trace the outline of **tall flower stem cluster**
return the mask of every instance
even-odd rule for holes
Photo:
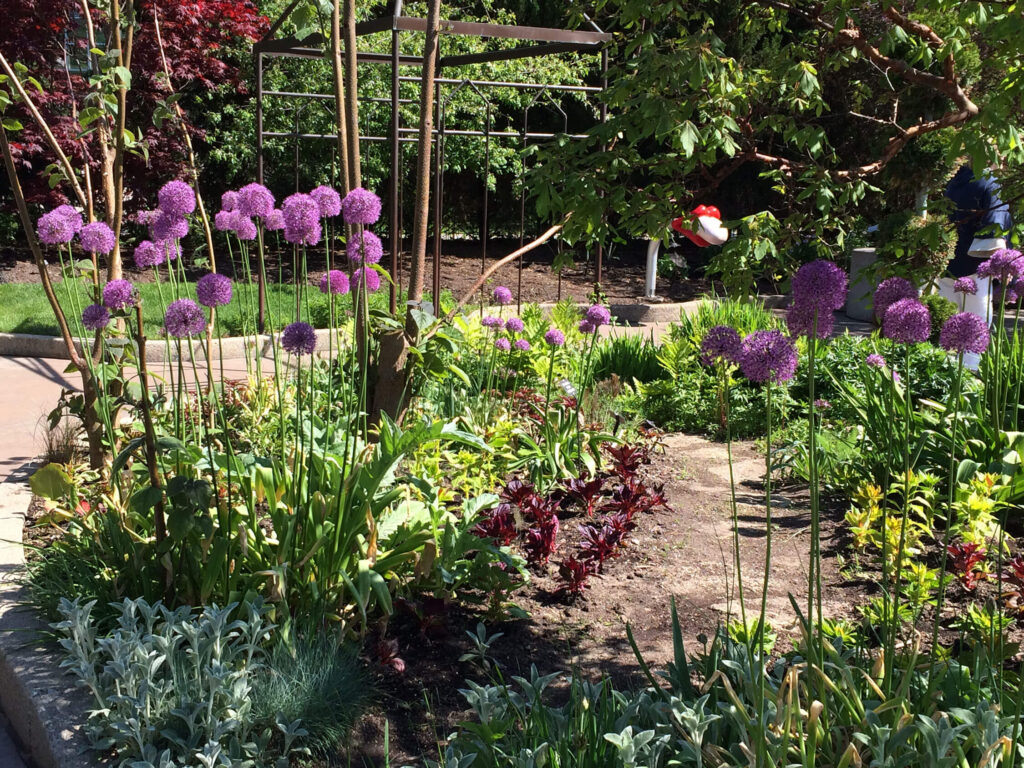
[[[593,357],[600,328],[611,322],[611,314],[609,309],[601,303],[595,303],[586,310],[578,325],[578,330],[589,337],[588,347],[578,389],[574,419],[576,426],[576,455],[577,461],[581,460],[583,447],[582,442],[582,425],[580,421],[580,411],[585,392],[593,383]]]

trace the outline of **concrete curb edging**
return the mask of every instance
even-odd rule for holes
[[[22,536],[24,520],[32,495],[26,483],[7,481],[0,484],[0,705],[18,739],[37,768],[89,768],[100,764],[87,752],[88,746],[82,729],[89,707],[88,697],[59,666],[59,654],[43,643],[37,633],[47,625],[25,603],[24,589],[17,582],[25,563]]]

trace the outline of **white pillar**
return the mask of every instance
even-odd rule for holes
[[[645,298],[655,298],[656,294],[657,264],[658,260],[658,255],[661,243],[660,239],[651,239],[648,244],[646,268],[645,293]]]

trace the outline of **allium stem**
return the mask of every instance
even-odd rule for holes
[[[731,399],[731,389],[728,383],[729,374],[726,362],[719,362],[717,366],[719,373],[719,385],[724,405],[723,418],[726,438],[733,534],[734,558],[734,564],[737,582],[737,592],[740,608],[741,621],[744,627],[744,635],[749,659],[753,658],[748,628],[743,585],[740,539],[738,528],[738,508],[736,496],[730,415]]]
[[[808,646],[812,663],[816,662],[820,665],[823,661],[823,654],[818,654],[816,642],[822,639],[820,552],[820,509],[816,413],[815,403],[816,397],[816,384],[815,380],[818,320],[818,312],[815,308],[812,323],[812,332],[807,336],[808,352],[808,393],[809,400],[808,421],[809,472],[811,519],[807,608]],[[817,621],[815,621],[815,609],[817,605]]]
[[[758,725],[757,729],[758,739],[757,750],[759,767],[767,765],[766,755],[767,743],[767,735],[765,721],[765,688],[766,666],[764,644],[768,595],[770,580],[772,533],[772,507],[771,496],[773,431],[772,426],[772,396],[773,382],[769,379],[766,383],[766,439],[765,480],[766,538],[764,576],[758,627],[754,637],[754,643],[757,653],[758,697]],[[753,667],[753,657],[750,663]]]

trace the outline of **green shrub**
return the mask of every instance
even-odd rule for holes
[[[595,382],[609,379],[614,375],[624,382],[640,381],[646,383],[664,377],[665,373],[658,360],[658,347],[651,339],[637,335],[616,336],[602,340],[595,348],[593,361]]]

